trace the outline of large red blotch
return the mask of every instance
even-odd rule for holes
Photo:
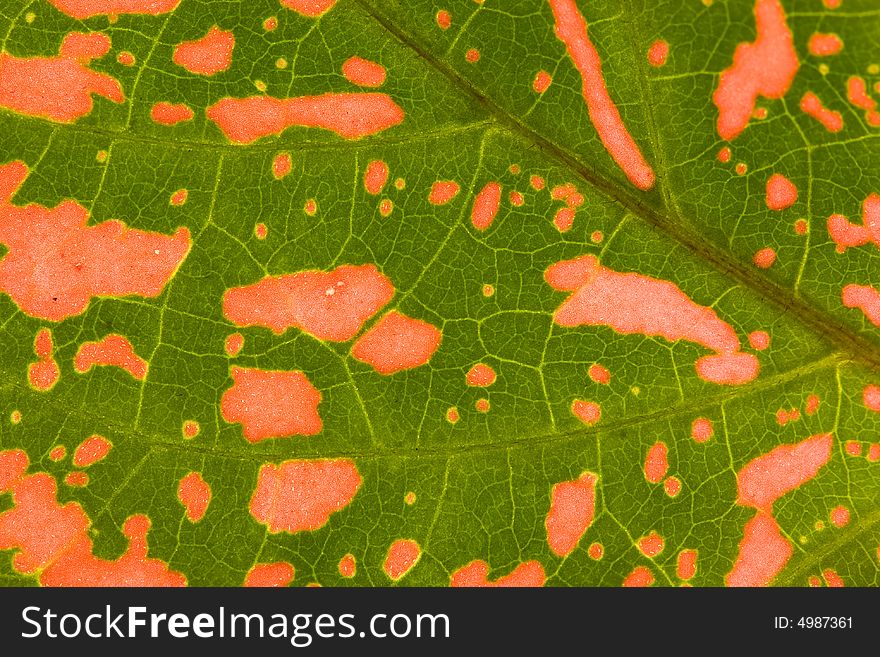
[[[34,347],[35,354],[38,356],[38,360],[29,364],[28,371],[28,379],[30,384],[39,391],[46,391],[51,390],[60,378],[60,371],[57,363],[53,357],[53,342],[50,329],[40,329],[35,338]]]
[[[301,371],[270,371],[237,367],[232,367],[230,373],[234,384],[222,394],[220,406],[222,416],[228,423],[242,423],[245,438],[253,443],[268,439],[296,435],[313,435],[322,431],[322,422],[317,410],[322,395]]]
[[[27,574],[39,571],[39,583],[45,586],[185,586],[186,577],[170,570],[163,561],[148,558],[147,534],[150,526],[150,520],[144,515],[130,516],[123,526],[123,534],[129,539],[129,546],[125,554],[113,562],[94,557],[88,531],[91,522],[81,506],[75,503],[60,505],[56,498],[57,486],[54,478],[44,472],[26,476],[27,456],[20,450],[0,451],[0,493],[11,491],[14,507],[0,514],[0,549],[18,549],[13,558],[13,566],[17,571]]]
[[[315,530],[325,525],[331,514],[340,510],[351,502],[363,482],[354,462],[347,459],[330,460],[290,460],[277,464],[265,464],[260,469],[256,488],[250,502],[250,513],[259,522],[266,525],[271,533]]]
[[[100,33],[69,33],[63,40],[58,57],[41,57],[21,58],[5,53],[0,53],[0,105],[19,113],[66,123],[72,122],[90,113],[93,108],[92,94],[100,95],[116,103],[124,102],[124,95],[119,82],[109,75],[91,70],[87,65],[91,60],[105,55],[110,49],[110,38]]]
[[[719,111],[717,127],[720,136],[728,141],[736,138],[747,126],[753,114],[758,96],[774,99],[782,98],[790,87],[799,67],[799,63],[791,32],[787,25],[785,13],[779,0],[757,0],[755,6],[757,37],[755,43],[742,43],[737,46],[731,67],[722,72],[713,100]]]
[[[320,16],[332,8],[336,4],[337,0],[280,0],[281,5],[303,15],[314,18]]]
[[[348,341],[358,333],[365,322],[392,299],[395,290],[392,282],[372,265],[343,265],[329,272],[310,271],[265,278],[255,284],[229,289],[223,296],[223,310],[225,317],[238,326],[264,326],[280,334],[290,327],[297,327],[322,340]]]
[[[191,472],[182,478],[178,486],[177,494],[179,500],[184,507],[188,519],[194,523],[198,522],[203,518],[210,503],[212,495],[210,486],[198,472]]]
[[[545,522],[548,544],[556,556],[565,557],[573,551],[593,521],[595,510],[595,492],[597,477],[594,473],[585,472],[577,480],[561,482],[554,485],[551,491],[551,503]]]
[[[759,511],[754,518],[747,523],[744,530],[744,536],[739,547],[739,553],[732,570],[725,578],[726,586],[753,587],[769,585],[785,566],[793,553],[793,547],[781,533],[776,521],[767,513]]]
[[[181,0],[50,0],[48,1],[60,11],[76,19],[83,19],[102,15],[113,16],[123,14],[146,14],[154,16],[172,11],[177,8]]]
[[[738,496],[737,503],[744,506],[750,506],[770,514],[774,501],[812,479],[831,457],[832,438],[831,434],[821,434],[792,445],[782,445],[746,464],[737,474]]]
[[[861,310],[869,321],[876,326],[880,327],[880,292],[876,289],[870,286],[865,286],[853,284],[849,284],[844,287],[842,291],[842,302],[845,307],[850,308],[857,308]]]
[[[404,118],[404,111],[385,93],[328,93],[321,95],[281,99],[264,96],[253,96],[246,98],[226,97],[206,109],[206,116],[215,122],[227,138],[236,143],[247,144],[266,136],[279,134],[288,128],[294,126],[319,128],[331,131],[346,139],[357,139],[378,133],[401,123]]]
[[[362,362],[369,364],[380,374],[387,375],[427,364],[439,346],[442,338],[441,331],[428,322],[411,318],[396,311],[390,311],[356,341],[352,349],[352,356]]]
[[[489,566],[485,561],[475,560],[455,571],[451,577],[450,586],[455,587],[542,587],[546,580],[545,572],[541,564],[536,561],[530,561],[519,564],[512,572],[493,581],[488,581]]]
[[[862,218],[862,225],[852,224],[843,216],[839,214],[831,215],[827,222],[828,233],[837,246],[837,251],[843,253],[848,248],[861,246],[870,242],[880,247],[880,195],[872,193],[863,201]]]
[[[549,0],[556,22],[556,35],[565,45],[569,55],[582,78],[582,92],[589,114],[602,142],[612,157],[633,184],[644,191],[654,186],[655,175],[622,121],[618,110],[608,92],[602,72],[600,56],[588,36],[586,22],[580,13],[574,0]]]
[[[545,272],[545,281],[556,290],[573,292],[555,312],[554,321],[561,326],[572,327],[581,325],[608,326],[620,333],[663,337],[668,341],[687,340],[713,350],[716,354],[700,358],[695,365],[698,375],[705,380],[721,384],[742,384],[755,379],[759,372],[759,363],[753,355],[740,352],[740,342],[733,328],[718,317],[714,310],[697,304],[673,283],[634,273],[620,273],[600,265],[596,256],[588,255],[550,265]]]
[[[19,207],[10,204],[11,198],[27,177],[28,169],[24,163],[16,161],[0,166],[0,240],[9,250],[0,262],[0,289],[10,295],[24,313],[56,322],[84,312],[92,297],[136,295],[146,297],[157,297],[190,251],[190,232],[181,227],[171,236],[126,228],[122,222],[115,220],[87,226],[89,212],[73,200],[67,200],[50,209],[36,204]]]
[[[173,59],[174,63],[193,73],[207,76],[211,76],[228,69],[231,65],[235,39],[233,32],[222,30],[215,25],[200,39],[180,43],[174,48]]]
[[[131,344],[124,336],[111,334],[96,342],[85,342],[79,348],[75,356],[74,365],[76,372],[83,373],[88,371],[94,366],[116,366],[126,371],[136,379],[143,380],[146,376],[149,363],[135,353]]]

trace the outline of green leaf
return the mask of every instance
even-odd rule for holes
[[[296,585],[442,585],[488,581],[558,585],[683,584],[878,585],[880,558],[880,331],[877,221],[880,70],[870,54],[880,35],[880,14],[873,0],[847,0],[833,10],[818,0],[593,0],[340,0],[335,2],[171,0],[151,14],[86,12],[113,3],[81,0],[9,0],[0,11],[0,342],[0,584],[155,583],[238,586],[250,577]],[[216,60],[185,68],[176,47],[209,36],[214,25]],[[113,445],[104,458],[86,466],[76,448],[95,434]],[[157,102],[189,106],[193,116],[169,126],[152,118]],[[768,204],[767,185],[776,173],[795,185],[797,200]],[[816,33],[838,35],[842,50],[819,57],[809,44]],[[809,91],[832,113],[827,126],[800,107]],[[437,182],[456,182],[451,200],[432,203]],[[234,333],[244,338],[240,352],[226,346]],[[669,44],[664,64],[658,60],[657,41]],[[255,564],[285,564],[252,573]]]

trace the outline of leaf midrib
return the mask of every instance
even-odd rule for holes
[[[649,206],[642,195],[636,195],[630,189],[603,175],[581,160],[577,155],[545,137],[516,117],[508,113],[447,63],[421,46],[412,35],[397,26],[366,0],[352,0],[391,35],[477,103],[501,126],[536,146],[544,153],[569,169],[589,185],[624,207],[629,213],[647,223],[713,267],[779,308],[782,314],[791,316],[846,354],[849,360],[859,363],[875,371],[880,371],[880,345],[855,332],[836,317],[818,310],[781,285],[767,278],[698,234],[667,208],[664,213]],[[662,173],[657,174],[657,184],[667,188]],[[649,117],[649,123],[655,134],[655,145],[660,145],[654,129],[653,117]],[[663,193],[664,202],[668,206],[670,195]]]

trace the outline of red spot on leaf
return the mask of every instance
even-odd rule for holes
[[[233,143],[248,144],[263,137],[280,134],[289,127],[296,126],[325,129],[333,132],[346,139],[357,139],[384,131],[402,122],[404,118],[403,110],[385,93],[328,93],[321,95],[280,99],[267,96],[253,96],[245,98],[226,97],[207,108],[206,114]]]
[[[132,66],[136,63],[136,59],[132,53],[125,51],[123,51],[117,54],[117,62],[122,65],[127,66]]]
[[[52,461],[57,462],[62,460],[66,457],[67,451],[66,447],[64,445],[60,445],[53,448],[50,452],[49,457]]]
[[[421,556],[421,549],[417,542],[411,539],[397,539],[390,547],[383,565],[383,569],[387,576],[394,581],[398,581],[408,573],[417,563]]]
[[[653,574],[646,566],[638,566],[625,578],[622,584],[623,587],[650,587],[655,581]]]
[[[479,412],[483,413],[487,413],[490,409],[490,404],[489,400],[485,398],[480,398],[475,403],[475,409]]]
[[[337,0],[280,0],[282,6],[308,17],[315,18],[320,16],[327,12],[336,4]]]
[[[845,506],[839,505],[830,512],[830,520],[835,527],[841,528],[849,523],[851,514],[849,510]]]
[[[434,205],[442,205],[449,202],[459,193],[460,189],[458,183],[451,181],[438,181],[433,184],[427,200]]]
[[[845,307],[850,308],[857,308],[861,310],[869,321],[876,326],[880,326],[880,293],[874,288],[870,286],[866,286],[851,284],[845,286],[842,291],[842,302]],[[880,410],[879,406],[876,410]]]
[[[770,344],[770,337],[768,333],[764,331],[756,331],[749,334],[748,338],[750,346],[754,349],[760,351],[766,350]]]
[[[74,364],[75,370],[80,373],[88,372],[94,365],[103,366],[116,366],[126,371],[136,379],[142,380],[146,377],[148,369],[148,363],[134,352],[132,345],[125,337],[119,335],[111,334],[96,342],[85,342],[79,348],[75,357]]]
[[[190,439],[194,438],[198,435],[200,431],[200,427],[199,423],[193,420],[187,420],[183,422],[182,431],[185,439]]]
[[[645,556],[651,558],[655,557],[663,550],[665,543],[664,539],[655,531],[651,531],[649,534],[639,539],[637,544],[640,552]]]
[[[342,577],[351,578],[355,576],[356,572],[356,558],[350,553],[343,556],[338,565],[338,571]]]
[[[685,549],[680,552],[678,556],[676,573],[678,578],[684,580],[690,580],[695,576],[697,568],[696,564],[698,555],[697,550]]]
[[[96,94],[117,103],[124,102],[124,95],[119,82],[109,75],[94,71],[87,66],[91,60],[105,56],[110,48],[110,40],[106,35],[98,33],[87,34],[72,32],[64,37],[58,57],[41,57],[21,58],[5,53],[0,53],[0,105],[16,112],[64,123],[70,123],[90,113],[93,108],[92,94]]]
[[[840,588],[845,586],[844,580],[839,576],[835,570],[831,569],[825,569],[822,573],[823,578],[825,581],[828,587],[836,588]]]
[[[768,247],[762,249],[754,254],[753,261],[756,266],[762,269],[768,269],[776,262],[777,256],[776,251],[773,249]]]
[[[691,429],[691,436],[697,443],[706,443],[714,434],[714,429],[711,421],[706,418],[698,418],[693,421]]]
[[[609,370],[600,364],[596,363],[596,364],[591,365],[588,371],[588,376],[593,382],[606,385],[610,383],[611,377]]]
[[[60,378],[60,371],[57,363],[53,358],[53,343],[50,329],[43,328],[36,334],[34,345],[34,350],[39,360],[30,364],[28,368],[28,379],[31,386],[40,391],[50,391]]]
[[[278,153],[273,160],[272,167],[272,172],[275,179],[281,179],[288,175],[292,169],[292,159],[290,153]]]
[[[231,66],[235,39],[233,32],[222,30],[215,25],[200,39],[180,43],[174,48],[173,59],[174,63],[192,73],[207,76],[211,76],[226,70]]]
[[[880,196],[872,192],[863,203],[862,226],[849,223],[846,218],[838,214],[831,215],[827,222],[828,231],[831,238],[836,243],[838,252],[843,253],[847,248],[860,246],[871,242],[880,248]]]
[[[682,488],[682,484],[679,478],[674,476],[664,479],[664,492],[671,498],[677,497]]]
[[[783,537],[775,520],[767,513],[760,511],[745,526],[743,538],[739,546],[739,552],[732,570],[725,578],[727,586],[753,587],[769,585],[785,566],[793,553],[793,546]]]
[[[244,343],[244,338],[241,333],[234,333],[227,336],[224,345],[224,349],[227,355],[231,357],[236,357],[243,347]]]
[[[617,108],[608,92],[602,72],[600,57],[587,33],[587,25],[574,0],[549,0],[556,24],[556,35],[565,44],[568,54],[582,78],[582,93],[591,119],[595,126],[601,140],[612,157],[628,178],[635,186],[645,191],[654,186],[655,174],[624,125]]]
[[[466,51],[465,56],[466,61],[470,63],[474,63],[478,62],[481,56],[480,51],[474,48],[471,48]]]
[[[355,342],[351,352],[353,357],[372,366],[379,374],[388,375],[404,370],[414,368],[427,364],[439,346],[442,338],[441,331],[428,322],[411,318],[396,311],[390,311]]]
[[[551,503],[545,522],[548,543],[552,552],[558,556],[565,557],[575,549],[592,522],[595,514],[595,490],[598,477],[594,473],[585,472],[576,480],[557,483],[551,488]]]
[[[384,187],[388,179],[389,171],[387,164],[380,160],[372,160],[367,167],[364,176],[364,186],[367,192],[372,195],[378,195]]]
[[[450,587],[542,587],[546,579],[545,571],[538,561],[529,561],[519,564],[512,572],[493,581],[488,581],[489,566],[485,561],[475,560],[453,572],[450,581]]]
[[[535,92],[539,94],[543,94],[548,89],[552,82],[552,77],[546,70],[540,70],[536,75],[531,86]]]
[[[177,494],[179,500],[185,509],[186,515],[190,522],[197,523],[204,517],[212,496],[211,489],[208,483],[203,479],[201,474],[197,472],[191,472],[185,476],[181,480],[178,487]]]
[[[112,443],[102,436],[95,434],[84,440],[76,449],[73,458],[73,465],[80,468],[88,467],[105,458],[109,453],[112,447]]]
[[[663,40],[658,40],[653,42],[648,51],[647,59],[651,66],[658,67],[665,65],[669,52],[669,43]]]
[[[471,220],[475,229],[482,231],[487,230],[493,222],[499,209],[502,191],[502,186],[498,183],[493,181],[487,183],[479,193],[475,197],[471,213]]]
[[[223,295],[223,315],[238,326],[263,326],[279,334],[291,327],[297,327],[322,340],[347,341],[354,337],[366,321],[391,300],[394,293],[393,283],[372,265],[343,265],[329,272],[306,271],[274,277],[269,276],[254,284],[230,289]]]
[[[352,501],[363,481],[354,462],[348,459],[329,460],[291,460],[276,464],[267,463],[261,467],[256,488],[250,502],[250,513],[259,523],[267,525],[270,533],[308,531],[318,530],[327,523],[331,514],[341,510]]]
[[[295,576],[295,569],[290,563],[284,562],[275,562],[273,563],[264,563],[256,564],[248,571],[244,584],[245,587],[259,587],[263,588],[276,587],[286,587],[292,582]]]
[[[644,474],[646,479],[649,483],[656,484],[661,482],[667,474],[669,466],[667,458],[668,448],[664,441],[657,441],[647,452],[644,465]]]
[[[452,22],[452,18],[450,13],[446,10],[441,10],[437,12],[435,19],[437,24],[441,29],[446,30],[451,26]]]
[[[766,204],[771,210],[780,211],[789,208],[797,201],[798,193],[796,186],[789,180],[781,174],[775,173],[768,180],[766,186]]]
[[[193,110],[183,103],[177,104],[172,104],[164,101],[154,104],[151,110],[151,119],[155,122],[167,126],[172,126],[178,123],[191,120],[194,116]]]
[[[321,394],[301,371],[272,371],[234,367],[230,371],[234,384],[222,394],[220,405],[221,413],[226,422],[243,424],[244,437],[250,442],[255,443],[263,440],[294,435],[315,435],[322,430],[322,422],[317,410],[321,399]]]
[[[599,560],[603,557],[604,553],[604,546],[600,543],[596,542],[591,544],[588,549],[588,555],[591,559],[595,560]]]
[[[773,99],[782,98],[787,92],[799,67],[799,63],[791,32],[787,24],[784,10],[779,0],[756,0],[754,11],[756,20],[757,37],[754,43],[742,43],[738,45],[734,54],[732,66],[722,72],[713,100],[719,111],[717,126],[719,135],[726,140],[733,140],[746,128],[753,113],[758,96]]]
[[[342,66],[342,73],[346,79],[356,85],[373,88],[382,86],[386,79],[386,71],[383,66],[375,62],[355,56],[346,60]]]
[[[67,486],[74,487],[84,487],[88,485],[90,479],[88,474],[86,472],[78,471],[68,473],[65,477],[64,482]]]
[[[843,41],[835,34],[815,33],[811,35],[808,44],[808,49],[811,55],[822,57],[836,55],[843,49]]]
[[[583,424],[592,425],[598,423],[601,418],[601,406],[595,402],[577,399],[572,402],[571,411]]]
[[[466,375],[466,382],[468,386],[485,387],[490,386],[496,381],[496,374],[493,368],[483,363],[480,363],[473,366]]]
[[[60,11],[72,17],[80,20],[102,15],[113,16],[124,14],[146,14],[154,16],[172,11],[177,8],[181,0],[49,0],[50,3]]]

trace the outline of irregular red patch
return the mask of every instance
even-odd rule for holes
[[[273,158],[272,169],[273,175],[275,179],[281,179],[288,175],[292,169],[292,159],[290,153],[280,153]]]
[[[812,394],[807,397],[805,408],[805,412],[810,416],[816,413],[818,409],[820,404],[820,400],[818,396],[814,394]]]
[[[716,351],[718,355],[701,357],[696,364],[697,373],[701,378],[715,383],[731,385],[745,383],[757,377],[759,370],[758,360],[752,355],[739,352],[740,342],[731,326],[721,320],[711,308],[696,304],[671,282],[656,279],[636,273],[620,273],[600,265],[596,256],[588,255],[550,265],[543,275],[548,284],[556,290],[573,292],[554,314],[554,321],[561,326],[572,327],[581,325],[608,326],[622,334],[638,333],[650,336],[660,336],[670,341],[687,340]]]
[[[548,544],[552,552],[560,557],[568,556],[577,546],[592,522],[595,514],[595,492],[598,476],[586,471],[576,480],[557,483],[551,488],[551,503],[545,522]]]
[[[789,208],[797,201],[798,193],[796,186],[782,174],[774,173],[768,180],[766,184],[766,204],[771,210],[780,211]]]
[[[776,522],[770,514],[760,511],[745,525],[743,538],[739,545],[739,552],[732,570],[725,578],[726,585],[733,587],[751,587],[768,586],[785,566],[793,553],[793,547],[783,536]]]
[[[372,195],[378,195],[384,187],[388,179],[389,171],[387,164],[380,160],[372,160],[367,167],[364,176],[364,186],[367,192]]]
[[[50,329],[43,328],[35,335],[34,350],[39,360],[28,365],[28,379],[31,386],[40,391],[50,391],[60,378],[60,371],[57,363],[53,358],[53,343]]]
[[[279,334],[291,327],[296,327],[320,339],[341,342],[350,340],[359,332],[365,322],[390,301],[394,293],[394,285],[373,265],[342,265],[329,272],[306,271],[278,276],[269,276],[254,284],[230,289],[223,295],[223,315],[238,326],[263,326]]]
[[[658,67],[665,65],[669,51],[669,43],[663,40],[658,40],[653,42],[648,51],[647,59],[651,66]]]
[[[67,474],[64,479],[64,483],[68,486],[75,487],[84,487],[88,484],[90,479],[88,473],[80,471],[75,471]]]
[[[356,558],[350,553],[343,556],[338,565],[338,571],[342,577],[351,578],[355,576],[356,572]]]
[[[411,318],[396,311],[390,311],[356,341],[351,352],[354,358],[372,366],[379,374],[388,375],[427,364],[440,345],[442,337],[441,331],[428,322]]]
[[[184,586],[187,580],[183,575],[170,571],[164,562],[147,557],[148,547],[146,537],[151,524],[145,515],[130,516],[123,526],[123,534],[129,539],[129,546],[125,554],[115,561],[106,561],[92,555],[92,543],[88,533],[90,521],[80,505],[75,503],[60,505],[57,500],[57,485],[53,477],[43,472],[25,476],[27,456],[19,450],[0,452],[0,492],[12,492],[14,507],[0,514],[0,549],[17,549],[12,564],[17,571],[27,574],[38,572],[39,583],[44,586]]]
[[[278,464],[266,463],[260,469],[257,484],[250,502],[250,513],[260,523],[266,525],[270,533],[308,531],[318,530],[327,523],[331,514],[341,510],[353,500],[362,483],[362,479],[354,462],[348,459],[327,460],[289,460]]]
[[[96,342],[85,342],[78,349],[74,362],[74,367],[77,372],[84,373],[90,370],[94,365],[103,366],[116,366],[126,371],[136,379],[142,380],[146,377],[148,369],[148,363],[136,354],[130,342],[123,336],[111,334]]]
[[[417,542],[411,539],[397,539],[390,547],[383,565],[383,569],[387,576],[394,581],[398,581],[408,573],[417,563],[421,556],[421,549]]]
[[[472,207],[471,216],[472,225],[478,230],[483,231],[488,229],[493,222],[499,209],[502,191],[502,187],[498,182],[492,181],[487,183],[476,196]]]
[[[104,34],[71,32],[63,38],[58,57],[39,57],[21,58],[5,53],[0,53],[0,105],[19,113],[65,123],[70,123],[90,113],[93,108],[92,94],[96,94],[117,103],[124,102],[124,94],[118,81],[109,75],[91,70],[88,65],[91,60],[105,56],[111,47],[110,39]]]
[[[386,69],[381,65],[375,62],[355,56],[353,56],[345,61],[342,66],[342,73],[346,79],[356,85],[373,88],[382,86],[386,79]]]
[[[109,453],[112,447],[112,443],[102,436],[95,434],[84,440],[76,449],[74,453],[73,460],[74,466],[81,468],[88,467],[105,458]]]
[[[230,373],[234,384],[222,394],[220,405],[221,413],[226,422],[243,424],[244,437],[253,444],[270,438],[276,438],[294,435],[314,435],[320,432],[323,426],[317,409],[322,397],[320,393],[301,371],[270,371],[232,366]]]
[[[226,337],[224,344],[224,349],[227,355],[235,358],[244,346],[244,338],[241,333],[233,333]]]
[[[280,0],[282,6],[308,17],[315,18],[320,16],[327,12],[336,4],[337,0]]]
[[[664,539],[655,531],[651,531],[649,534],[639,539],[637,545],[640,552],[645,556],[649,558],[652,558],[658,555],[663,550],[665,543]]]
[[[273,563],[264,563],[256,564],[250,569],[245,578],[244,587],[259,587],[263,588],[276,587],[286,587],[292,582],[295,576],[295,569],[290,563],[284,562],[275,562]]]
[[[845,586],[844,580],[840,577],[836,571],[832,569],[825,569],[822,573],[823,578],[825,581],[827,586],[831,588],[839,588]]]
[[[555,31],[558,38],[565,44],[567,51],[582,79],[582,93],[591,119],[606,149],[631,182],[640,189],[647,190],[654,186],[655,174],[624,125],[617,108],[608,92],[602,72],[600,56],[588,36],[586,22],[573,0],[549,0],[556,24]]]
[[[850,284],[844,287],[842,291],[842,302],[845,307],[850,308],[857,308],[861,310],[869,321],[876,326],[880,326],[880,293],[874,287]]]
[[[381,132],[399,124],[404,120],[404,111],[385,93],[329,93],[321,95],[280,99],[267,96],[253,96],[245,98],[226,97],[206,109],[206,114],[231,142],[242,144],[248,144],[263,137],[280,134],[289,127],[295,126],[326,129],[346,139],[357,139]]]
[[[491,582],[488,579],[489,565],[481,560],[475,560],[453,572],[450,581],[450,587],[542,587],[546,579],[545,571],[538,561],[528,561],[520,564],[510,573]]]
[[[737,474],[738,497],[737,503],[744,506],[751,506],[770,515],[774,503],[777,499],[814,478],[831,457],[832,438],[831,434],[819,434],[795,444],[778,446],[769,452],[750,461]]]
[[[215,24],[204,36],[197,40],[182,42],[176,46],[173,53],[173,62],[192,73],[207,76],[211,76],[226,70],[231,66],[235,39],[233,32],[222,30]]]
[[[787,92],[800,66],[784,10],[779,0],[756,0],[754,11],[756,20],[757,38],[753,43],[742,43],[738,45],[734,54],[732,66],[722,72],[713,100],[719,111],[717,126],[719,135],[725,140],[733,140],[746,128],[753,114],[758,96],[773,99],[782,98]]]
[[[473,366],[466,374],[466,382],[468,386],[485,387],[492,385],[496,380],[496,374],[493,368],[483,363],[480,363]]]
[[[808,49],[811,55],[818,56],[830,56],[838,54],[843,49],[843,41],[835,34],[813,33],[808,42]]]
[[[172,126],[178,123],[191,120],[194,116],[193,110],[185,104],[173,104],[163,101],[154,104],[151,109],[151,119],[156,123],[167,126]]]
[[[676,573],[678,578],[684,580],[689,580],[695,576],[697,568],[696,564],[698,554],[697,550],[685,549],[680,552],[678,556]]]
[[[68,200],[51,209],[35,204],[19,207],[9,202],[29,174],[25,163],[15,161],[0,167],[0,240],[9,250],[0,262],[0,289],[10,295],[19,308],[28,315],[54,321],[81,314],[93,296],[122,296],[132,294],[147,297],[157,297],[189,252],[190,234],[186,228],[181,228],[172,236],[126,228],[122,222],[114,220],[88,226],[89,211],[74,201]]]
[[[644,474],[646,479],[649,483],[656,484],[661,482],[667,474],[669,466],[667,457],[668,451],[667,445],[662,441],[657,441],[647,452],[644,465]]]
[[[197,523],[203,518],[210,503],[212,495],[210,486],[202,477],[201,473],[191,472],[181,479],[177,491],[178,499],[185,508],[186,515],[190,522]]]
[[[460,189],[459,185],[454,181],[438,181],[433,184],[427,200],[434,205],[442,205],[449,202],[459,193]]]
[[[577,399],[572,402],[571,411],[583,424],[592,425],[598,423],[601,418],[601,406],[595,402]]]
[[[847,248],[861,246],[870,242],[874,244],[880,248],[880,195],[872,193],[864,200],[862,208],[862,226],[849,223],[846,218],[838,214],[831,215],[827,222],[829,235],[836,244],[838,252],[843,253]]]
[[[60,11],[72,17],[80,20],[97,16],[115,16],[123,14],[146,14],[154,16],[172,11],[177,8],[181,0],[49,0],[50,3]]]
[[[625,578],[622,584],[623,587],[650,587],[655,581],[653,574],[646,566],[638,566]]]

